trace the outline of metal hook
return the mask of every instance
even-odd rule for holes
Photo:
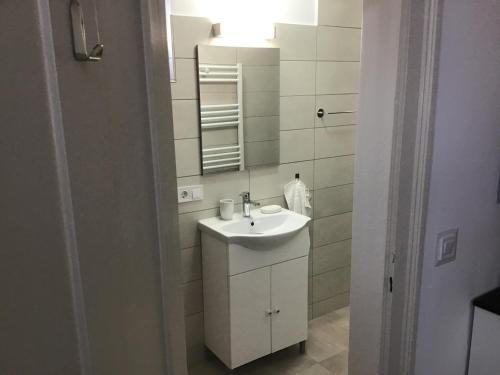
[[[98,41],[89,54],[87,51],[85,25],[82,6],[78,0],[71,0],[70,9],[72,27],[73,41],[74,55],[77,61],[91,61],[96,62],[101,60],[103,53],[104,45]]]

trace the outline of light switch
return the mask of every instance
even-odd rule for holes
[[[178,201],[179,203],[183,203],[203,200],[204,195],[203,192],[203,185],[195,185],[191,186],[186,186],[178,187]]]
[[[455,260],[457,251],[458,241],[458,229],[456,228],[439,233],[438,235],[436,251],[436,267],[441,265]]]

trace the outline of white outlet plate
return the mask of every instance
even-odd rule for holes
[[[438,234],[436,252],[436,266],[438,266],[454,261],[456,258],[458,243],[458,228],[447,230]]]
[[[183,203],[203,200],[203,185],[195,185],[191,186],[186,186],[178,187],[178,201],[179,203]]]

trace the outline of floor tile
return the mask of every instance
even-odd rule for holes
[[[343,352],[338,354],[332,357],[321,362],[321,365],[329,371],[331,375],[348,375],[348,351]]]

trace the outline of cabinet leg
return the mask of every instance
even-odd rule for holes
[[[306,352],[306,341],[303,341],[299,343],[299,350],[301,354],[305,354]]]

